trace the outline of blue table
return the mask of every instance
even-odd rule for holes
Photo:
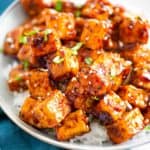
[[[15,125],[5,116],[1,110],[0,111],[0,150],[60,150],[62,149],[52,146],[51,146],[40,141],[34,138],[27,134],[23,131],[20,129]],[[13,0],[0,0],[0,14],[2,13],[11,2],[13,2]]]

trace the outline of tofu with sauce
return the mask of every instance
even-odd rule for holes
[[[61,12],[63,13],[57,13],[50,15],[47,21],[47,26],[52,29],[56,30],[60,39],[65,40],[71,40],[75,39],[76,35],[75,24],[75,19],[72,13],[65,13]]]
[[[110,125],[122,117],[123,113],[125,113],[127,107],[126,102],[121,99],[118,95],[111,91],[107,94],[101,99],[100,99],[98,103],[95,107],[95,111],[97,116],[98,116],[98,120],[99,119],[101,124],[106,125]]]
[[[66,94],[69,100],[73,101],[78,97],[82,96],[82,95],[90,97],[100,97],[108,92],[112,90],[116,91],[119,87],[126,79],[129,74],[131,70],[131,62],[129,61],[125,61],[124,59],[120,58],[120,55],[111,53],[109,53],[103,52],[105,53],[101,53],[99,56],[93,63],[90,67],[82,68],[76,76],[70,82],[66,90]]]
[[[80,41],[84,43],[86,47],[91,49],[93,50],[97,50],[103,48],[103,40],[107,32],[107,28],[106,28],[105,24],[95,19],[88,19],[85,23],[80,39]]]
[[[137,108],[136,108],[129,112],[126,112],[122,118],[118,120],[114,123],[113,124],[106,127],[107,129],[107,133],[111,141],[117,144],[119,144],[126,141],[130,139],[136,134],[141,131],[144,127],[144,118],[139,109]]]
[[[20,114],[20,118],[31,125],[35,127],[40,129],[47,128],[51,128],[55,127],[70,113],[71,109],[68,101],[64,95],[60,91],[56,90],[52,92],[50,96],[45,98],[45,99],[41,101],[28,97],[30,98],[27,98],[21,109]]]
[[[148,24],[145,22],[139,19],[132,20],[129,18],[124,18],[122,22],[119,27],[119,34],[120,40],[122,40],[125,44],[129,43],[127,44],[135,43],[146,44],[148,41]]]
[[[110,2],[106,0],[87,0],[87,1],[83,7],[82,10],[82,14],[83,16],[91,18],[95,18],[99,20],[107,20],[109,17],[113,12],[113,8],[112,4],[108,3]]]
[[[31,64],[35,65],[37,62],[36,63],[37,58],[42,56],[50,54],[57,51],[61,46],[61,43],[55,31],[50,29],[45,29],[45,30],[32,34],[34,35],[29,36],[25,36],[27,39],[26,43],[24,43],[19,52],[18,55],[19,60],[28,60]],[[29,34],[33,32],[37,32],[33,30],[27,33]]]
[[[77,136],[81,135],[90,131],[88,124],[88,119],[85,114],[82,110],[77,110],[77,111],[70,113],[64,120],[60,126],[56,127],[56,135],[58,140],[62,141],[66,141]]]
[[[48,68],[50,76],[53,80],[61,79],[62,77],[66,76],[75,75],[77,74],[79,70],[79,66],[78,59],[76,55],[73,55],[73,54],[72,50],[66,47],[61,47],[57,53],[50,56],[47,61]]]
[[[118,94],[123,100],[127,101],[132,105],[135,107],[142,108],[140,109],[145,109],[147,107],[149,98],[148,93],[147,93],[142,89],[134,87],[136,86],[130,85],[123,85],[125,86],[121,86],[119,89]]]
[[[29,81],[28,85],[29,91],[32,97],[36,99],[45,99],[46,97],[51,95],[52,89],[51,85],[49,80],[48,73],[47,71],[37,70],[33,70],[29,72]]]
[[[15,56],[16,56],[19,51],[20,47],[19,38],[22,34],[23,32],[23,27],[21,26],[19,27],[14,29],[7,34],[4,42],[4,53],[8,55]]]
[[[21,64],[17,66],[12,69],[9,74],[8,85],[10,90],[13,91],[19,91],[17,92],[28,89],[28,85],[29,71],[24,68],[25,67]]]

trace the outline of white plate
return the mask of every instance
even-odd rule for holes
[[[6,79],[4,76],[4,71],[8,65],[12,63],[14,61],[13,60],[9,58],[2,55],[0,55],[0,68],[1,72],[0,77],[0,105],[3,110],[14,123],[22,129],[31,135],[47,143],[55,145],[61,147],[71,149],[82,149],[80,150],[86,149],[111,150],[124,149],[133,147],[148,143],[150,142],[150,133],[145,136],[139,136],[139,135],[134,139],[127,142],[123,144],[117,145],[111,145],[113,146],[108,145],[104,146],[100,145],[91,145],[75,144],[67,142],[59,142],[55,140],[54,136],[45,134],[40,131],[35,129],[25,123],[18,118],[18,112],[14,106],[13,103],[13,96],[11,92],[9,92],[7,85]],[[26,16],[18,1],[16,1],[8,8],[0,19],[0,47],[2,47],[3,43],[6,33],[23,22],[25,20]],[[147,17],[145,18],[150,18],[150,10],[149,5],[150,7],[150,1],[148,0],[142,0],[144,1],[138,0],[123,0],[125,1],[119,0],[111,0],[123,5],[134,12],[138,12],[138,14],[142,14],[143,15]],[[83,3],[84,2],[80,0],[80,1],[77,0],[74,2],[79,3],[77,2]]]

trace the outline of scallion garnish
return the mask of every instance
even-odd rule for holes
[[[44,32],[44,41],[47,42],[48,40],[48,36],[52,31],[50,29],[46,29]]]
[[[74,55],[78,55],[78,50],[82,47],[83,43],[81,42],[77,43],[74,47],[71,48],[73,56]]]
[[[150,131],[150,125],[149,125],[145,127],[144,130],[149,131]]]
[[[55,5],[55,10],[59,12],[61,12],[63,8],[63,4],[61,0],[57,0],[57,1]]]
[[[22,79],[22,77],[21,76],[17,76],[15,79],[15,81],[21,81]]]
[[[27,42],[27,36],[20,36],[19,41],[20,44],[26,44]]]
[[[81,16],[81,12],[82,11],[78,10],[76,11],[75,12],[75,17],[80,17]]]
[[[40,31],[38,29],[34,29],[36,30],[33,30],[29,32],[24,33],[25,36],[31,36],[36,34]]]
[[[91,65],[93,63],[93,59],[90,57],[86,57],[85,60],[84,60],[87,65]]]
[[[98,101],[100,99],[96,96],[92,96],[91,99],[94,100]]]
[[[28,70],[29,66],[29,61],[25,60],[22,62],[24,70]]]
[[[63,62],[64,60],[65,59],[60,56],[56,56],[53,60],[53,61],[55,64],[59,64]]]

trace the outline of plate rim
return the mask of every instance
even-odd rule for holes
[[[90,149],[101,150],[115,150],[131,148],[144,145],[150,143],[150,141],[143,142],[139,143],[123,145],[119,145],[105,146],[99,146],[85,145],[81,145],[74,143],[60,142],[56,140],[47,137],[41,134],[35,132],[28,128],[29,127],[24,126],[23,122],[18,118],[21,121],[16,121],[18,120],[11,115],[12,111],[8,109],[7,111],[7,106],[4,106],[3,100],[0,100],[0,107],[3,111],[14,124],[15,124],[21,129],[27,133],[35,138],[48,144],[50,144],[58,147],[70,149],[88,150]],[[2,14],[0,17],[1,23],[0,21],[0,26],[2,21],[6,16],[7,16],[12,9],[18,5],[20,5],[19,2],[19,0],[16,0],[10,4]],[[1,95],[0,97],[1,99]],[[8,107],[9,109],[9,106]]]

